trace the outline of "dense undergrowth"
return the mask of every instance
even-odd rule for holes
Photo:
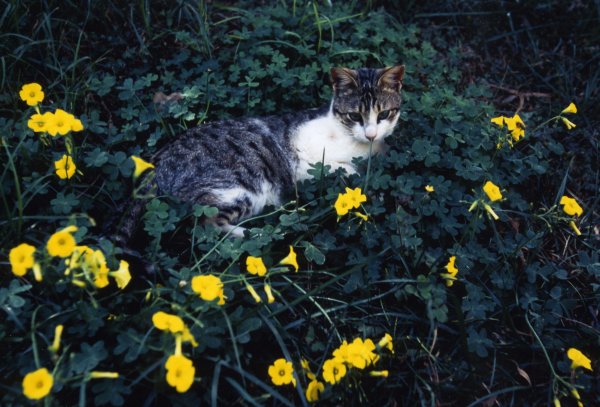
[[[152,405],[306,404],[316,397],[325,405],[547,405],[559,399],[565,405],[598,404],[598,311],[599,301],[597,133],[594,129],[595,88],[564,92],[548,78],[551,103],[519,104],[532,95],[520,90],[500,100],[511,79],[530,76],[514,69],[500,79],[497,65],[483,74],[480,62],[460,39],[465,31],[434,26],[443,13],[431,14],[432,26],[407,22],[409,12],[382,3],[326,5],[318,2],[220,3],[181,0],[173,3],[141,1],[126,7],[110,1],[84,5],[47,0],[43,2],[3,1],[1,62],[0,283],[0,343],[4,351],[0,397],[3,405],[27,404],[26,394],[42,395],[48,405],[122,405],[129,399]],[[215,119],[280,113],[327,104],[331,93],[327,75],[332,66],[386,66],[406,64],[401,121],[386,154],[358,164],[363,169],[358,176],[314,164],[314,179],[300,184],[288,203],[245,223],[250,233],[243,239],[227,239],[200,220],[214,209],[197,205],[192,209],[167,197],[143,193],[144,177],[134,176],[134,156],[151,160],[152,153],[187,128]],[[116,243],[115,231],[134,199],[146,200],[146,212],[132,248]],[[32,115],[61,114],[69,128],[33,132]],[[348,189],[359,188],[366,200],[343,216],[337,214],[335,203]],[[29,107],[19,95],[23,84],[40,83],[45,98]],[[573,366],[566,350],[575,348],[591,359],[593,371]],[[24,376],[46,367],[33,384],[24,384]],[[576,200],[582,211],[565,209],[565,196]],[[64,171],[69,158],[77,169],[72,174]],[[142,253],[142,260],[131,255],[131,248]],[[563,118],[578,126],[569,130]],[[579,108],[564,111],[571,101]]]

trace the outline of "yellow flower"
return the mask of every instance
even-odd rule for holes
[[[289,246],[290,251],[288,255],[285,258],[281,260],[279,264],[284,265],[290,265],[294,267],[295,272],[299,271],[299,266],[297,260],[297,256],[292,246]]]
[[[136,156],[131,156],[131,159],[134,161],[135,167],[133,175],[134,179],[138,178],[144,171],[155,168],[154,164],[149,163],[141,158]]]
[[[34,275],[34,279],[38,282],[41,282],[43,277],[42,275],[41,268],[40,264],[36,262],[33,266],[32,269]]]
[[[45,112],[44,114],[40,114],[36,113],[32,115],[28,121],[28,127],[35,132],[46,132],[48,125],[53,119],[53,113],[49,112]]]
[[[562,196],[559,202],[560,205],[563,205],[563,211],[567,214],[571,216],[580,216],[583,214],[583,210],[581,206],[579,205],[575,199],[566,196]]]
[[[50,256],[54,257],[58,257],[65,258],[70,256],[73,252],[76,246],[76,241],[72,234],[73,232],[77,231],[77,227],[72,225],[65,228],[59,231],[54,233],[49,239],[46,246],[48,252]]]
[[[333,385],[337,383],[346,375],[347,371],[346,367],[343,361],[337,358],[332,358],[334,359],[329,359],[324,362],[322,370],[322,375],[325,381]]]
[[[51,352],[56,353],[57,353],[60,347],[61,338],[64,326],[60,324],[55,327],[55,332],[54,339],[52,345],[48,348]]]
[[[392,336],[388,333],[386,333],[382,339],[378,342],[378,346],[380,349],[387,348],[392,354],[394,353],[392,340],[393,340]]]
[[[44,93],[41,86],[37,83],[30,83],[22,86],[22,87],[19,93],[21,99],[26,102],[30,106],[34,106],[43,101],[44,97]]]
[[[11,249],[9,253],[9,262],[10,262],[13,274],[20,277],[25,275],[28,269],[32,268],[34,266],[35,262],[34,254],[36,250],[34,246],[24,243],[23,243]]]
[[[561,114],[568,113],[573,113],[573,114],[577,113],[577,109],[576,105],[572,102],[561,112]]]
[[[342,216],[346,215],[353,206],[353,202],[350,197],[346,194],[339,193],[338,197],[335,203],[334,202],[334,207],[338,216]]]
[[[84,127],[80,119],[74,118],[73,119],[71,123],[71,131],[76,132],[78,132],[84,130]]]
[[[152,321],[155,327],[160,330],[168,331],[174,333],[183,332],[185,326],[183,321],[180,317],[160,311],[157,312],[152,315]]]
[[[248,291],[252,296],[256,303],[260,303],[261,302],[261,298],[260,297],[252,285],[248,284],[246,284],[246,288]]]
[[[193,335],[190,331],[188,327],[184,325],[184,328],[181,337],[182,342],[190,342],[194,348],[198,346],[198,344]]]
[[[275,301],[275,297],[273,295],[272,290],[270,285],[265,283],[264,288],[264,290],[267,296],[268,302],[270,304],[274,302]]]
[[[117,372],[97,371],[90,371],[88,377],[91,379],[115,379],[119,378],[119,373]]]
[[[218,298],[219,299],[218,304],[223,306],[224,302],[223,284],[221,280],[218,276],[210,275],[200,275],[192,278],[191,285],[192,285],[192,289],[195,293],[199,294],[202,299],[206,301],[213,301]]]
[[[449,288],[450,287],[452,286],[454,281],[457,280],[456,275],[457,274],[459,270],[456,268],[455,264],[456,256],[451,256],[446,266],[445,267],[447,271],[447,273],[441,273],[441,276],[445,278],[446,280],[446,284]]]
[[[384,370],[380,371],[373,371],[369,372],[369,375],[373,377],[382,377],[387,378],[389,375],[389,371],[387,370]]]
[[[182,355],[171,355],[167,360],[165,364],[165,368],[167,371],[166,379],[168,384],[176,389],[176,392],[183,393],[189,390],[194,380],[195,368],[191,360]]]
[[[508,129],[511,133],[514,140],[518,141],[524,136],[525,132],[525,124],[517,113],[511,118],[504,118],[504,121],[507,125]]]
[[[273,364],[269,366],[268,371],[272,381],[276,386],[286,385],[291,383],[294,381],[293,372],[293,368],[292,363],[283,358],[281,358],[276,360]]]
[[[430,185],[426,185],[425,188],[426,191],[430,193],[434,192],[435,190],[435,188],[434,187]]]
[[[574,232],[577,236],[581,236],[582,233],[576,225],[574,221],[570,221],[569,224],[569,225]]]
[[[308,360],[304,359],[301,359],[301,366],[302,368],[305,372],[308,379],[312,381],[312,380],[316,380],[316,375],[311,371]]]
[[[106,260],[104,254],[100,249],[94,250],[88,250],[84,252],[84,261],[82,266],[85,271],[92,276],[94,280],[93,283],[98,288],[103,288],[109,285],[108,274],[109,276],[109,270],[106,264]]]
[[[261,276],[263,276],[266,274],[267,270],[262,259],[263,258],[258,257],[248,256],[246,260],[246,264],[247,270],[250,274]]]
[[[576,128],[576,124],[575,124],[569,120],[563,117],[561,117],[561,119],[567,128],[567,130],[572,130],[570,129]]]
[[[371,339],[367,339],[364,341],[360,338],[356,338],[353,342],[347,345],[346,352],[346,361],[354,367],[360,369],[364,369],[368,365],[372,363],[376,358],[376,356],[373,352],[375,346]]]
[[[53,385],[53,375],[45,368],[41,368],[27,374],[22,381],[23,393],[28,399],[37,400],[49,395]]]
[[[352,203],[352,207],[356,209],[359,208],[361,203],[366,202],[367,198],[366,199],[366,195],[362,194],[361,188],[358,187],[354,189],[351,189],[347,187],[345,189],[348,200]]]
[[[353,213],[355,215],[363,221],[367,222],[368,220],[368,215],[361,213],[357,211]]]
[[[504,116],[501,116],[493,118],[490,121],[495,124],[499,126],[499,127],[503,127],[504,126],[505,118]]]
[[[567,351],[567,356],[572,362],[571,369],[575,369],[578,367],[582,367],[591,371],[592,371],[591,360],[585,356],[582,352],[575,348],[569,348]]]
[[[129,266],[128,262],[124,260],[120,260],[119,269],[116,271],[108,273],[110,276],[114,278],[119,289],[124,289],[129,283],[132,277],[129,270]]]
[[[502,199],[502,195],[498,186],[491,182],[492,181],[488,181],[484,184],[483,189],[484,191],[490,200],[490,201],[494,202],[499,200]]]
[[[315,402],[319,400],[320,395],[324,390],[324,383],[320,382],[317,380],[312,380],[308,385],[305,393],[307,401],[310,402]]]
[[[69,179],[75,174],[76,170],[76,166],[73,161],[71,157],[64,154],[60,159],[54,162],[55,172],[58,177],[62,179]]]
[[[47,123],[47,131],[50,135],[54,137],[58,134],[65,136],[70,131],[72,127],[74,119],[73,115],[61,109],[56,109],[53,115],[51,120]]]

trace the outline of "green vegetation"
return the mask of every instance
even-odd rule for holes
[[[435,13],[408,2],[400,9],[384,2],[270,2],[138,1],[122,7],[113,2],[2,1],[0,45],[0,255],[1,363],[0,405],[20,405],[39,397],[48,405],[122,405],[131,399],[154,405],[305,405],[317,398],[323,405],[500,405],[598,404],[600,274],[598,226],[598,70],[593,46],[600,16],[573,5],[562,13],[577,22],[568,29],[551,18],[562,7],[552,1],[521,5],[516,10],[489,10],[476,1],[470,9],[444,13],[453,6],[439,1]],[[145,177],[134,177],[134,156],[146,159],[187,128],[220,118],[272,114],[323,105],[331,95],[327,74],[332,66],[381,66],[406,64],[401,122],[386,154],[360,163],[361,173],[350,176],[317,163],[289,202],[244,223],[251,236],[230,240],[200,221],[215,208],[182,204],[144,191]],[[115,239],[116,228],[134,199],[146,200],[146,213],[135,246],[144,260],[132,256]],[[23,84],[39,83],[45,96],[38,104],[39,89],[26,89],[33,107],[19,97]],[[362,195],[366,199],[341,216],[335,205]],[[62,116],[62,126],[45,127],[44,112]],[[497,20],[508,24],[498,32],[481,22]],[[579,111],[562,112],[573,101]],[[69,174],[69,157],[78,170]]]

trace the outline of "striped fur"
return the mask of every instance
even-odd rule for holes
[[[156,167],[155,181],[158,193],[175,196],[183,201],[214,206],[220,209],[217,217],[211,221],[225,230],[234,230],[234,234],[242,235],[242,230],[233,226],[241,220],[260,213],[266,205],[280,205],[286,192],[292,190],[296,181],[308,177],[306,171],[311,163],[321,161],[324,154],[326,164],[354,171],[351,158],[368,154],[369,142],[373,141],[375,151],[382,149],[383,139],[391,133],[398,120],[400,103],[400,91],[404,66],[381,70],[367,69],[351,70],[337,67],[332,70],[334,97],[329,107],[260,118],[248,118],[213,122],[191,129],[155,154],[152,160]],[[378,120],[378,115],[386,111],[390,114],[384,120]]]

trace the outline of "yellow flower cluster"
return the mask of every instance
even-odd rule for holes
[[[379,349],[387,349],[393,353],[393,345],[391,336],[387,333],[376,345],[372,340],[368,338],[364,340],[360,338],[356,338],[349,344],[345,339],[340,346],[332,352],[332,358],[326,360],[323,365],[322,374],[324,381],[333,385],[337,383],[347,374],[348,370],[352,368],[362,370],[377,363],[380,357],[375,351]],[[388,375],[379,373],[375,375],[385,376]]]
[[[371,339],[362,340],[361,338],[356,338],[350,343],[344,340],[340,346],[332,352],[332,357],[324,362],[322,369],[322,374],[324,381],[332,385],[337,384],[352,368],[363,370],[367,367],[375,364],[381,357],[375,352],[385,349],[393,353],[393,344],[391,335],[386,333],[376,345]],[[296,379],[292,362],[280,357],[267,369],[273,385],[279,386],[291,384],[296,386]],[[321,394],[325,389],[325,383],[320,381],[310,368],[309,363],[306,359],[301,359],[301,366],[309,382],[305,392],[306,398],[309,402],[317,402]],[[388,377],[388,370],[370,371],[368,375],[378,377]]]
[[[54,112],[36,113],[32,115],[28,121],[28,127],[36,133],[48,133],[50,136],[55,137],[59,135],[64,136],[71,132],[78,132],[84,130],[84,126],[80,120],[70,113],[58,108]]]
[[[27,124],[30,129],[37,133],[49,134],[50,136],[55,137],[59,135],[66,136],[71,132],[78,132],[84,130],[82,122],[72,114],[60,109],[56,109],[55,112],[45,112],[42,114],[38,105],[44,98],[44,93],[41,86],[37,83],[30,83],[24,85],[19,93],[22,100],[26,102],[29,106],[33,106],[36,111],[29,119]],[[54,162],[55,172],[58,177],[62,179],[70,179],[75,173],[77,169],[72,157],[71,158],[72,149],[70,138],[66,143],[68,154],[63,154],[61,158]]]
[[[249,274],[258,276],[259,277],[266,277],[268,270],[264,263],[263,259],[260,257],[248,256],[246,259],[246,269]],[[280,265],[288,265],[293,267],[295,272],[298,272],[299,266],[297,259],[297,255],[292,246],[289,246],[289,254],[278,263]],[[271,285],[265,281],[263,288],[269,304],[273,303],[275,300]],[[262,302],[262,299],[253,286],[247,282],[244,283],[247,290],[251,295],[256,303]]]
[[[121,260],[118,269],[114,271],[109,270],[104,254],[100,249],[95,250],[85,245],[78,246],[73,233],[79,229],[74,225],[63,228],[51,235],[46,244],[46,252],[49,258],[45,258],[45,264],[55,257],[64,259],[65,268],[64,275],[71,276],[71,283],[84,288],[87,280],[98,288],[103,288],[109,285],[109,276],[114,278],[118,288],[123,289],[129,284],[131,277],[128,264],[125,260]],[[35,281],[42,281],[41,265],[35,259],[36,247],[23,243],[10,250],[9,259],[13,274],[20,277],[24,276],[28,269],[33,269]]]
[[[184,322],[179,316],[160,311],[153,313],[152,320],[154,327],[162,331],[170,332],[175,338],[175,350],[173,355],[170,355],[165,364],[166,373],[166,380],[169,385],[175,388],[177,392],[183,393],[188,391],[194,381],[195,369],[193,362],[182,354],[182,342],[190,342],[194,347],[198,346],[197,342]]]
[[[506,125],[512,139],[507,140],[508,144],[512,147],[512,141],[519,142],[525,135],[525,124],[518,114],[516,114],[512,117],[508,117],[502,116],[492,118],[490,121],[495,124],[502,128]],[[502,146],[503,142],[500,142],[498,146],[499,148]]]
[[[561,115],[566,114],[576,114],[577,112],[577,108],[576,106],[572,101],[566,108],[562,110],[561,114],[558,116],[562,121],[565,126],[566,126],[567,130],[572,130],[570,129],[576,128],[576,125],[566,118]]]
[[[339,193],[338,197],[334,205],[338,217],[348,214],[351,209],[357,209],[367,200],[366,195],[362,194],[361,188],[357,188],[351,189],[347,187],[345,189],[346,193]],[[368,216],[359,212],[354,212],[355,215],[366,221],[368,220]]]

